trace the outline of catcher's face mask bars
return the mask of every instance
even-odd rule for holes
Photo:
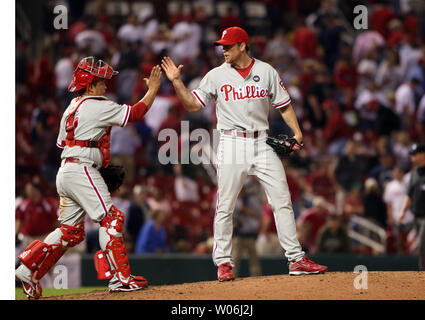
[[[118,71],[116,71],[109,65],[102,60],[98,60],[95,64],[95,58],[92,56],[83,59],[79,64],[77,68],[77,69],[81,69],[89,73],[98,78],[109,79],[111,79],[114,75],[118,74]]]

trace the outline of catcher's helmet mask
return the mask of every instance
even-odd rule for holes
[[[119,73],[116,71],[109,65],[102,60],[95,62],[95,58],[92,56],[81,59],[73,74],[73,79],[71,83],[68,88],[68,91],[73,92],[83,90],[87,90],[92,83],[111,79],[115,75]]]

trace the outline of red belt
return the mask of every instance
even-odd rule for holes
[[[250,138],[256,138],[260,135],[262,131],[247,132],[245,131],[236,131],[236,133],[235,135],[239,137]],[[234,130],[223,130],[222,133],[226,135],[234,135]]]
[[[65,159],[65,163],[81,163],[80,159],[72,157],[67,158]],[[97,168],[98,167],[94,162],[91,166],[94,168]]]

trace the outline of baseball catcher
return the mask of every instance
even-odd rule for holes
[[[83,241],[85,237],[84,226],[86,212],[92,220],[100,224],[99,233],[99,242],[101,249],[95,254],[94,263],[99,280],[109,280],[109,292],[140,290],[149,284],[144,277],[131,275],[128,256],[122,234],[124,222],[124,214],[113,205],[110,193],[121,185],[124,175],[123,168],[109,165],[110,157],[110,134],[112,126],[125,126],[129,123],[141,120],[152,104],[159,88],[162,74],[159,66],[153,67],[149,79],[145,78],[148,90],[145,96],[133,106],[117,104],[105,97],[106,87],[105,81],[110,79],[118,73],[109,65],[101,60],[96,61],[94,57],[88,57],[81,60],[74,72],[72,81],[68,88],[69,92],[78,92],[79,96],[72,100],[62,117],[57,142],[57,146],[63,150],[61,156],[61,166],[57,174],[56,183],[57,191],[60,197],[60,214],[59,219],[61,226],[48,235],[43,241],[35,240],[18,256],[22,263],[15,271],[16,278],[20,280],[24,291],[29,298],[38,298],[43,294],[39,281],[57,262],[67,250]]]

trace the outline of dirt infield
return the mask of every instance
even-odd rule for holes
[[[140,291],[124,293],[115,293],[111,294],[105,290],[99,290],[88,293],[47,297],[41,299],[64,300],[226,300],[230,299],[239,300],[369,300],[373,299],[382,300],[425,300],[425,272],[412,272],[369,272],[367,276],[367,289],[355,289],[354,281],[358,274],[343,272],[330,272],[324,275],[294,276],[284,275],[241,278],[231,282],[223,282],[213,281],[181,284],[177,285],[152,286]]]

